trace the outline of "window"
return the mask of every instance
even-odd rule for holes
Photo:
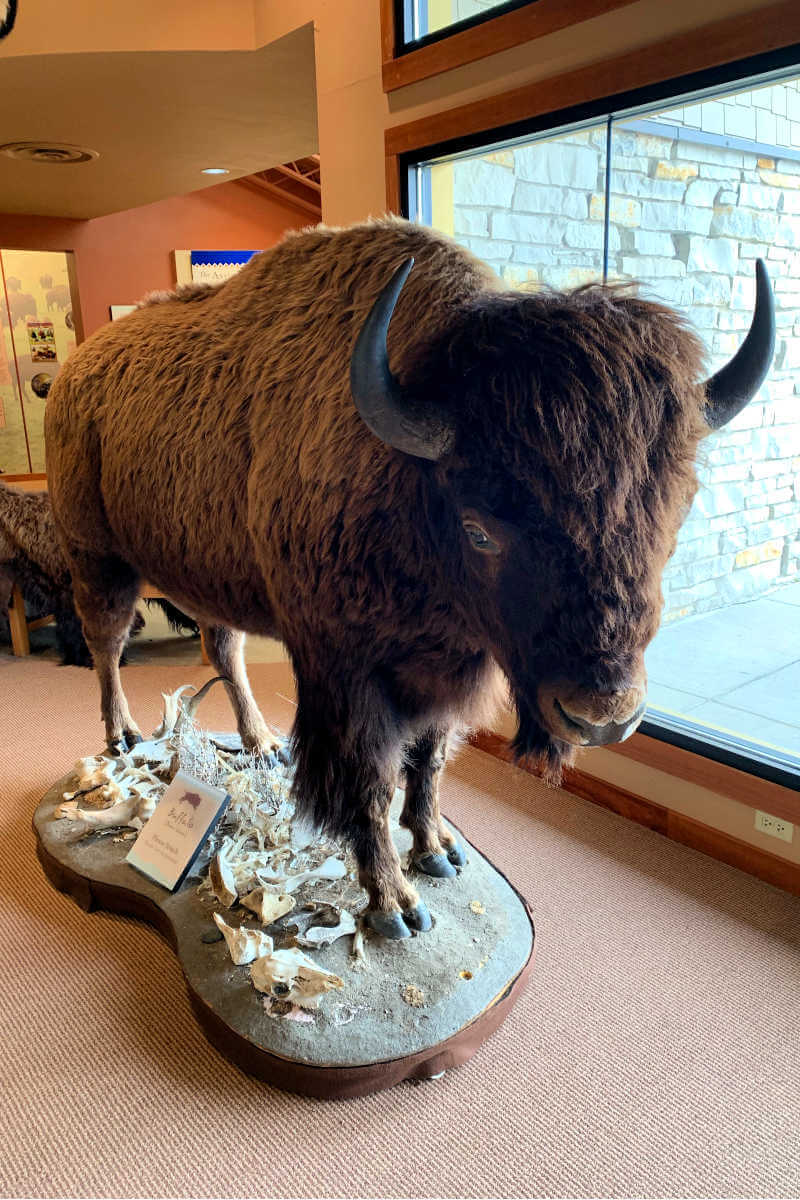
[[[459,0],[396,0],[402,11],[400,46],[413,48],[428,41],[463,29],[490,18],[523,6],[532,0]]]
[[[699,467],[701,486],[664,577],[663,626],[646,655],[651,685],[647,730],[727,759],[739,765],[758,763],[768,775],[796,787],[800,772],[800,115],[800,72],[787,73],[660,104],[634,106],[602,118],[415,165],[410,184],[412,214],[445,230],[491,264],[511,286],[567,288],[591,280],[637,279],[643,291],[685,312],[705,342],[712,371],[736,351],[752,313],[755,257],[766,259],[776,299],[778,338],[773,371],[759,394],[736,420],[704,442]]]

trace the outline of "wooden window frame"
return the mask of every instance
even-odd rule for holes
[[[776,62],[763,65],[758,61],[776,55],[800,61],[800,5],[794,0],[780,0],[764,8],[708,24],[694,31],[672,36],[632,54],[625,54],[411,122],[388,128],[385,133],[387,209],[400,213],[404,207],[404,183],[412,160],[474,147],[480,140],[488,143],[522,135],[538,122],[557,125],[573,110],[593,105],[606,116],[626,94],[652,89],[655,101],[661,88],[667,104],[671,95],[703,85],[698,77],[723,71],[755,74],[783,64]],[[800,824],[800,791],[641,732],[624,742],[606,749],[749,806],[763,809]],[[583,794],[611,787],[579,771],[571,782],[584,788]],[[650,813],[652,804],[631,796],[630,803],[641,803]],[[716,81],[709,76],[708,87]]]
[[[795,0],[780,0],[769,6],[715,22],[618,56],[416,120],[389,127],[385,132],[387,210],[401,213],[403,196],[402,175],[406,158],[458,149],[460,143],[506,138],[522,133],[524,125],[594,103],[599,109],[626,93],[676,84],[682,80],[800,46],[800,4]]]
[[[401,44],[398,37],[399,21],[398,12],[403,0],[381,0],[382,71],[384,92],[388,92],[498,53],[631,4],[637,0],[553,0],[532,0],[520,7],[492,16],[479,17],[467,27],[461,21],[451,34],[445,29],[424,45],[414,49],[413,44]]]

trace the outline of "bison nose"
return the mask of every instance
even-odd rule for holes
[[[646,708],[646,702],[643,698],[636,708],[623,718],[598,721],[589,719],[556,698],[554,702],[557,713],[572,735],[569,740],[586,746],[595,747],[623,741],[634,732],[641,720]]]

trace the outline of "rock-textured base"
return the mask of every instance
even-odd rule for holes
[[[168,939],[178,956],[196,1016],[212,1044],[244,1070],[282,1088],[322,1097],[346,1097],[383,1089],[407,1078],[430,1078],[467,1060],[507,1015],[533,965],[534,929],[526,904],[505,878],[455,829],[468,860],[455,879],[435,879],[411,868],[411,878],[434,918],[433,928],[401,941],[389,941],[366,931],[364,963],[351,957],[351,936],[313,953],[314,960],[343,979],[346,987],[326,997],[309,1023],[268,1014],[262,996],[251,985],[248,968],[233,965],[224,941],[209,941],[214,905],[210,897],[197,895],[197,879],[189,879],[174,895],[146,879],[124,861],[132,842],[107,833],[76,840],[74,825],[53,819],[53,811],[73,784],[71,775],[55,784],[37,807],[34,822],[40,860],[53,886],[72,895],[85,909],[102,908],[148,920]],[[397,825],[399,802],[393,806],[393,834],[404,861],[410,849],[410,835]],[[248,913],[245,924],[257,925]]]

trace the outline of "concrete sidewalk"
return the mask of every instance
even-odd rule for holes
[[[800,755],[800,583],[795,583],[764,597],[663,627],[646,653],[651,705]]]

